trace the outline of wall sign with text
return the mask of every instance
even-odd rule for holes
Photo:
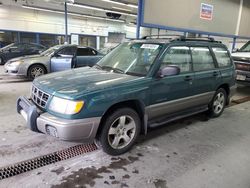
[[[213,18],[213,5],[205,4],[206,3],[201,3],[200,16],[201,19],[208,20],[212,20]]]

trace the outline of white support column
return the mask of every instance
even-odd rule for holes
[[[242,12],[244,0],[241,0],[240,3],[239,11],[237,23],[235,35],[239,35],[240,24],[242,15]]]
[[[100,48],[100,36],[96,36],[96,49],[99,50]]]

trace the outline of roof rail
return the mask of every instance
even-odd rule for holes
[[[221,41],[216,41],[214,38],[210,37],[197,37],[195,38],[191,37],[187,37],[181,36],[183,37],[176,38],[171,41],[201,41],[210,42],[221,43]]]
[[[173,39],[179,37],[184,37],[181,35],[176,35],[170,34],[167,34],[163,35],[151,35],[142,37],[141,39]]]

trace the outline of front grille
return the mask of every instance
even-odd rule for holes
[[[241,62],[237,61],[235,61],[236,70],[249,71],[250,71],[250,64],[248,63]]]
[[[31,99],[32,97],[33,102],[39,106],[39,107],[44,108],[45,108],[47,103],[50,96],[50,95],[42,91],[33,85],[32,88]]]

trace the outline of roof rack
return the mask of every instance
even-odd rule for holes
[[[181,35],[171,35],[165,34],[167,35],[155,35],[145,36],[141,38],[144,39],[168,39],[172,41],[201,41],[210,42],[221,43],[221,41],[216,41],[214,38],[210,37],[188,37]]]
[[[175,40],[180,41],[199,41],[212,42],[221,43],[221,41],[216,41],[214,38],[210,37],[195,37],[197,38],[189,37],[185,37],[183,36],[179,38],[172,39],[172,41],[177,41]]]

